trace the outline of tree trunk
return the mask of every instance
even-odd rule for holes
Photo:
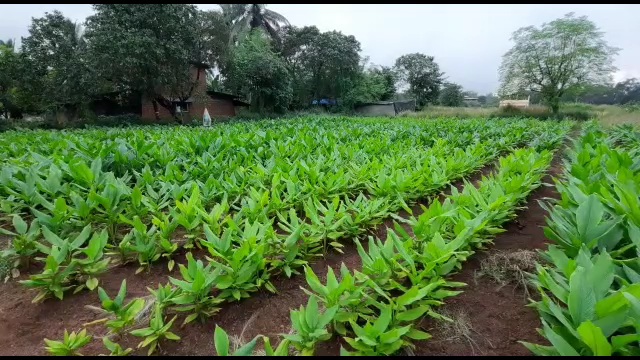
[[[178,118],[174,107],[172,102],[168,100],[163,97],[159,96],[160,97],[156,97],[154,101],[164,108],[168,110],[168,111],[171,115],[176,123],[181,124],[182,124],[182,121]]]
[[[250,94],[250,99],[249,99],[251,106],[251,108],[253,112],[257,112],[259,107],[258,100],[259,96],[257,96],[253,93]]]
[[[551,108],[553,114],[556,115],[559,113],[559,109],[560,105],[559,102],[559,98],[554,98],[550,100],[549,105]]]

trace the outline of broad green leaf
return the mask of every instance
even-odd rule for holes
[[[580,339],[593,351],[593,355],[600,356],[610,356],[612,351],[611,345],[609,343],[607,339],[604,335],[601,329],[596,326],[590,321],[585,321],[576,329],[580,335]]]
[[[229,349],[230,343],[229,338],[226,332],[220,327],[216,326],[214,333],[214,343],[218,356],[229,356]]]
[[[587,270],[579,266],[573,273],[570,278],[570,290],[568,298],[568,307],[573,325],[578,325],[589,320],[593,320],[595,313],[596,297],[594,289],[595,284],[592,283],[588,277]]]

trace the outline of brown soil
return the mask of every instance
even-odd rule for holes
[[[526,356],[531,354],[519,341],[547,343],[536,331],[541,325],[537,311],[527,306],[528,301],[523,288],[517,284],[509,286],[502,286],[490,278],[478,276],[482,261],[492,254],[498,252],[513,252],[521,250],[534,250],[546,248],[547,243],[543,231],[545,224],[546,211],[539,205],[539,200],[559,197],[551,177],[558,177],[562,171],[562,151],[557,151],[548,173],[543,179],[543,185],[531,194],[525,209],[518,212],[516,220],[505,225],[505,232],[496,237],[492,246],[485,251],[477,253],[466,261],[461,272],[453,276],[451,280],[467,283],[462,294],[446,300],[446,304],[439,310],[451,314],[464,314],[463,325],[468,326],[468,331],[450,331],[430,318],[423,321],[422,327],[434,337],[416,344],[415,355],[441,355]]]
[[[223,305],[218,313],[203,324],[192,323],[180,328],[184,317],[177,318],[172,330],[182,338],[179,342],[170,341],[162,343],[158,355],[214,355],[213,334],[216,325],[221,326],[229,334],[247,341],[260,334],[274,338],[290,331],[289,311],[307,303],[307,296],[299,287],[307,285],[303,274],[287,278],[281,275],[271,280],[279,292],[273,295],[265,290],[252,294],[251,298],[238,302]],[[49,299],[39,305],[30,303],[35,294],[13,280],[0,286],[0,355],[46,355],[43,338],[61,340],[64,330],[80,331],[86,323],[102,318],[102,314],[88,308],[87,305],[100,307],[97,291],[66,295],[63,301]],[[470,260],[455,280],[469,283],[466,292],[447,302],[471,310],[472,322],[478,332],[489,337],[494,347],[485,346],[487,353],[505,355],[526,354],[526,350],[513,340],[538,341],[535,330],[540,325],[534,310],[526,308],[522,296],[508,289],[494,290],[495,286],[480,279],[474,284],[473,275],[483,254],[479,254]],[[544,221],[544,212],[537,204],[536,199],[555,195],[552,189],[546,187],[537,191],[529,203],[529,210],[519,215],[520,229],[516,223],[508,225],[507,232],[496,239],[496,249],[541,248],[544,244],[541,226]],[[135,275],[137,264],[116,267],[100,279],[100,284],[112,297],[117,292],[123,279],[127,279],[128,299],[149,295],[147,287],[157,288],[158,284],[166,284],[169,276],[180,277],[176,267],[171,274],[164,262],[151,267],[150,271]],[[343,248],[344,254],[333,252],[326,257],[312,263],[311,268],[324,280],[328,266],[338,272],[342,262],[350,269],[359,269],[361,265],[355,246],[350,242]],[[471,352],[464,345],[439,341],[434,333],[435,340],[419,344],[415,354],[467,354]],[[82,351],[84,355],[106,353],[101,340],[107,330],[101,325],[87,327],[95,339]],[[340,343],[331,341],[319,348],[317,354],[338,355]],[[124,347],[135,348],[140,339],[130,335],[120,339],[113,339]],[[393,227],[394,220],[389,219],[372,232],[386,238],[386,227]],[[493,169],[492,165],[484,168],[469,179],[474,183]],[[428,204],[428,199],[422,199],[413,209],[415,217],[421,212],[420,204]],[[133,353],[146,354],[144,349]],[[558,171],[557,161],[552,171]],[[407,217],[407,212],[401,212],[401,217]],[[455,184],[460,189],[462,181]]]

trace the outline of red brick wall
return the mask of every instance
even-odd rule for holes
[[[208,109],[209,114],[212,118],[221,117],[231,117],[235,116],[235,109],[232,100],[227,99],[212,98],[210,97],[204,102],[193,103],[190,109],[190,115],[198,119],[202,119],[205,107]]]
[[[201,120],[206,106],[209,113],[212,118],[221,117],[230,117],[235,116],[235,109],[231,99],[213,98],[209,95],[206,100],[202,101],[196,98],[189,108],[189,116]],[[156,119],[152,101],[142,98],[141,117],[144,119],[151,120]],[[193,77],[197,75],[196,71],[200,71],[200,75],[196,88],[193,93],[206,93],[206,74],[204,69],[196,69],[195,67],[190,70]],[[171,115],[169,111],[158,104],[158,111],[161,119],[170,119]]]
[[[151,100],[144,99],[142,100],[141,117],[144,119],[155,119],[155,114],[153,105]],[[159,104],[157,105],[160,118],[171,118],[170,112]]]

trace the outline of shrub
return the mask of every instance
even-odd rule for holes
[[[87,124],[98,126],[118,127],[123,126],[128,126],[141,123],[141,119],[139,115],[133,114],[124,114],[122,115],[107,116],[101,115],[96,117],[92,119],[88,119]]]

